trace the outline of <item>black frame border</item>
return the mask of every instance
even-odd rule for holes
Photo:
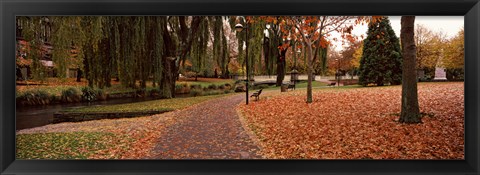
[[[138,0],[105,0],[101,1],[89,0],[0,0],[1,22],[0,36],[1,40],[0,47],[0,105],[0,174],[183,174],[277,174],[281,173],[292,174],[447,174],[479,174],[480,169],[479,120],[479,88],[478,83],[480,79],[479,69],[480,47],[480,5],[479,0],[325,0],[318,1],[310,0],[232,0],[228,1],[216,0],[206,0],[202,1],[190,0]],[[307,160],[63,160],[15,160],[15,71],[14,67],[15,35],[15,16],[28,15],[320,15],[376,15],[465,16],[465,108],[465,160]]]

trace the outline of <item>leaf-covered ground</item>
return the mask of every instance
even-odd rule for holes
[[[196,159],[220,159],[261,158],[257,153],[258,148],[250,139],[239,119],[235,110],[236,105],[243,101],[244,94],[226,95],[177,99],[168,100],[168,106],[179,110],[162,114],[144,117],[107,120],[100,120],[75,123],[62,123],[17,131],[17,158],[22,159]],[[163,105],[156,102],[149,106]],[[117,106],[117,109],[122,109],[123,107]],[[143,105],[135,105],[136,108]]]
[[[155,148],[152,158],[157,159],[255,159],[262,158],[258,153],[259,148],[250,137],[240,121],[235,108],[238,104],[244,101],[245,96],[243,94],[211,100],[196,106],[187,110],[183,110],[177,113],[178,119],[176,123],[167,127],[167,132],[161,135]]]
[[[398,123],[400,110],[401,86],[358,88],[327,88],[314,90],[314,102],[310,104],[305,103],[306,93],[305,89],[300,89],[293,91],[268,95],[257,102],[253,102],[248,105],[241,104],[237,107],[242,112],[246,122],[258,139],[264,157],[277,159],[372,159],[464,159],[464,82],[458,82],[454,83],[420,83],[418,87],[420,109],[425,115],[422,119],[423,123],[410,125]]]
[[[84,159],[85,156],[88,159],[136,159],[148,157],[151,149],[155,146],[155,142],[158,137],[165,132],[165,127],[175,123],[176,119],[174,112],[144,117],[135,118],[113,119],[98,120],[74,123],[61,123],[17,131],[17,158],[32,159]],[[101,139],[97,139],[90,137],[77,137],[78,133],[85,133],[98,135]],[[84,156],[79,156],[74,152],[81,148],[85,151]],[[70,146],[56,148],[56,146],[61,145],[59,138],[63,139],[63,142]],[[91,147],[88,145],[108,145],[99,150],[95,147]],[[55,151],[55,149],[63,149],[66,153]],[[86,143],[74,146],[76,142],[81,142]],[[26,145],[23,147],[18,147],[18,145]],[[114,140],[110,135],[114,135]]]
[[[129,144],[133,140],[123,136],[111,133],[99,132],[74,132],[70,133],[48,133],[26,134],[17,135],[17,159],[85,159],[93,157],[107,159],[115,159],[119,158],[121,152],[126,152]]]
[[[168,106],[179,110],[171,112],[150,116],[136,118],[110,119],[90,121],[74,123],[64,123],[54,124],[17,131],[17,158],[24,159],[130,159],[142,159],[148,157],[152,157],[151,152],[157,143],[159,137],[167,132],[166,127],[179,122],[184,111],[193,110],[204,102],[212,99],[219,98],[223,99],[230,95],[221,95],[217,96],[207,96],[188,98],[170,99]],[[97,145],[102,148],[92,147],[89,145]],[[83,150],[80,155],[77,150]]]

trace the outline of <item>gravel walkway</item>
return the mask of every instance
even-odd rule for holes
[[[166,128],[166,133],[162,134],[153,152],[153,159],[256,159],[263,158],[258,154],[259,148],[252,140],[244,129],[236,112],[236,106],[244,100],[245,95],[236,95],[228,97],[216,99],[205,102],[200,105],[196,105],[176,113],[180,121]]]

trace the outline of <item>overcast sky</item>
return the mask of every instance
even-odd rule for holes
[[[445,33],[448,38],[455,36],[458,32],[464,25],[464,16],[416,16],[415,21],[415,25],[420,24],[435,32],[441,32]],[[393,29],[398,37],[400,37],[400,30],[401,26],[400,22],[401,16],[389,16],[390,22]],[[364,35],[366,38],[366,33],[368,29],[367,25],[359,26],[354,27],[353,33],[358,36]],[[336,47],[336,50],[341,50],[341,42],[339,42],[333,45]],[[339,37],[339,35],[331,35],[334,37]]]

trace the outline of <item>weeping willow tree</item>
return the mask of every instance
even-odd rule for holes
[[[85,35],[85,41],[84,39],[82,50],[84,58],[84,64],[85,76],[88,81],[88,86],[92,87],[96,84],[100,83],[99,80],[101,77],[100,73],[104,66],[101,59],[103,58],[101,53],[102,49],[101,42],[104,37],[103,34],[103,17],[97,17],[87,16],[82,18],[81,23],[81,27],[83,28]]]
[[[206,22],[204,22],[200,25],[199,30],[198,40],[194,40],[192,44],[192,48],[190,52],[190,59],[192,63],[192,71],[196,72],[195,80],[196,82],[199,74],[203,71],[206,64],[207,51],[208,47],[209,36],[210,36],[209,24],[207,20],[204,21]]]
[[[168,30],[166,24],[162,27],[164,31],[163,40],[164,41],[165,51],[162,57],[163,71],[160,87],[162,91],[162,97],[167,98],[171,98],[175,96],[174,92],[175,90],[175,82],[179,74],[179,70],[180,62],[185,62],[192,46],[193,41],[196,39],[198,32],[201,23],[206,22],[205,17],[199,16],[188,17],[182,16],[176,16],[172,17],[168,17],[167,21],[170,28]],[[189,22],[187,25],[187,17]]]
[[[215,59],[217,65],[220,69],[222,73],[221,77],[224,78],[228,78],[229,74],[228,65],[230,61],[230,56],[228,44],[226,36],[227,35],[224,28],[224,21],[228,19],[227,17],[217,16],[214,17],[213,34],[214,38],[213,39],[213,53],[214,61]]]
[[[246,32],[235,32],[235,34],[237,41],[237,51],[238,55],[237,58],[237,62],[241,64],[243,68],[244,65],[245,67],[245,55],[244,57],[245,52],[244,45]],[[246,23],[245,18],[239,18],[235,16],[230,16],[229,21],[231,29],[234,29],[236,24],[242,24],[242,26],[246,26]],[[238,73],[237,71],[236,73]]]
[[[263,44],[262,40],[264,39],[264,34],[263,32],[265,28],[265,22],[260,20],[253,23],[249,23],[248,28],[248,47],[249,75],[253,75],[254,72],[261,73],[258,69],[259,65],[261,67],[262,61],[261,63],[262,48]]]
[[[166,31],[162,30],[164,25],[166,25],[166,18],[164,17],[148,17],[147,20],[148,30],[147,34],[150,39],[148,42],[147,48],[149,57],[152,58],[152,63],[151,71],[153,74],[153,79],[152,83],[153,87],[157,86],[154,84],[161,84],[161,78],[163,74],[163,71],[162,56],[164,52],[164,47],[163,36]]]
[[[206,17],[197,16],[193,17],[177,16],[144,17],[140,16],[130,17],[108,17],[84,16],[82,17],[19,17],[25,38],[30,49],[28,56],[32,61],[31,68],[35,79],[44,80],[46,68],[41,64],[42,50],[46,42],[45,29],[46,23],[52,26],[53,60],[60,78],[65,78],[67,74],[67,69],[76,66],[83,70],[89,86],[102,88],[109,87],[112,77],[116,76],[124,87],[145,89],[147,80],[153,76],[153,85],[157,84],[163,98],[174,98],[175,82],[178,76],[179,62],[185,62],[194,44],[198,55],[196,58],[199,63],[204,62],[208,43],[209,32]],[[223,49],[221,58],[228,64],[227,50]],[[79,54],[72,60],[72,50],[76,50]],[[221,44],[226,48],[226,37],[219,37],[225,41]]]
[[[81,25],[84,17],[49,16],[47,17],[18,17],[22,27],[22,34],[29,47],[28,59],[32,59],[32,63],[30,66],[34,79],[37,80],[44,81],[47,74],[47,67],[41,61],[51,59],[46,55],[49,51],[48,45],[52,45],[51,53],[51,57],[57,77],[64,81],[67,76],[67,72],[69,68],[83,69],[84,52],[78,52],[84,48],[82,48],[85,42],[94,37],[99,33],[93,33],[89,35],[85,35],[85,32],[93,32],[90,30],[86,31]]]
[[[84,35],[83,32],[79,26],[81,17],[67,17],[61,16],[59,17],[49,17],[52,24],[52,33],[56,33],[52,37],[51,41],[53,49],[52,52],[52,61],[54,62],[58,77],[64,81],[67,76],[67,72],[69,68],[80,68],[83,58],[81,54],[73,58],[72,52],[77,49],[82,49],[79,47],[75,47],[82,43]]]
[[[138,78],[140,81],[140,88],[144,90],[146,89],[146,82],[151,71],[150,66],[152,62],[153,61],[148,52],[152,52],[149,50],[147,50],[148,46],[147,47],[148,43],[147,34],[148,26],[146,25],[147,17],[137,17],[136,21],[137,29],[135,32],[135,45],[134,43],[135,53],[136,57],[135,58],[137,65],[137,74]]]
[[[27,17],[21,16],[23,17],[16,17],[20,19],[19,20],[20,26],[22,26],[22,31],[23,39],[27,42],[26,46],[26,54],[25,59],[31,61],[30,68],[32,74],[32,78],[42,82],[46,80],[47,69],[43,65],[41,61],[44,53],[42,53],[42,48],[45,44],[46,37],[44,33],[46,29],[41,27],[46,26],[48,22],[48,18],[44,17],[37,16],[33,17]]]
[[[228,65],[230,62],[230,55],[229,48],[227,43],[227,39],[224,33],[222,36],[222,48],[221,57],[220,66],[222,70],[222,78],[228,78],[230,73],[229,72]]]
[[[284,79],[286,71],[286,54],[288,49],[293,41],[286,40],[284,37],[284,33],[281,30],[280,25],[276,22],[267,23],[271,26],[268,32],[269,36],[268,40],[264,44],[264,50],[266,69],[269,75],[274,72],[273,71],[276,66],[275,72],[277,75],[276,86],[280,86]],[[275,17],[275,21],[279,21],[281,17]]]
[[[223,20],[221,16],[216,16],[214,17],[213,30],[213,57],[216,62],[217,65],[221,70],[223,74],[224,70],[222,62],[223,60],[222,49],[222,42],[223,36],[222,38],[223,32]]]

